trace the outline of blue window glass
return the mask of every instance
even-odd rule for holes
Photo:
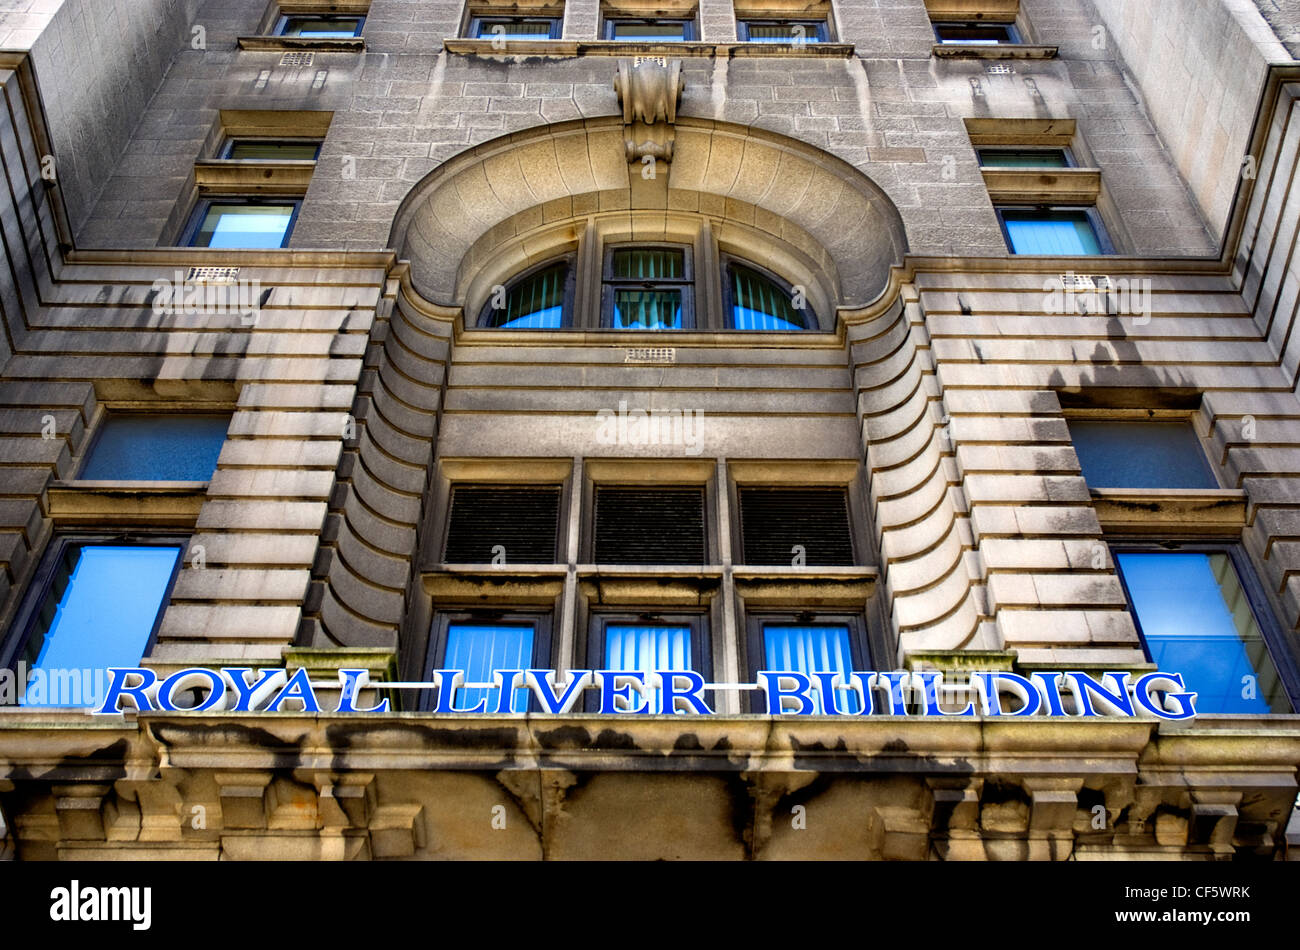
[[[274,249],[283,247],[288,241],[299,205],[299,201],[290,199],[268,200],[238,200],[220,199],[202,203],[196,215],[196,224],[189,246],[229,249]]]
[[[85,480],[208,481],[215,470],[230,421],[229,416],[173,414],[111,416],[105,421],[86,462],[78,477]]]
[[[32,675],[22,705],[88,706],[97,704],[107,683],[107,668],[137,666],[146,650],[167,595],[182,550],[179,545],[148,546],[83,544],[67,546],[48,594],[20,655],[30,671],[39,671],[45,687],[41,696],[32,686],[39,677]]]
[[[1288,713],[1292,709],[1230,556],[1225,553],[1131,552],[1115,554],[1139,627],[1151,659],[1161,671],[1182,674],[1189,690],[1197,693],[1196,708],[1199,713]]]
[[[442,669],[463,670],[466,683],[491,683],[493,671],[509,669],[530,669],[533,665],[536,625],[531,623],[449,623]],[[489,710],[495,710],[497,703],[496,690],[489,687],[462,687],[454,700],[454,708],[473,709],[486,697]],[[511,701],[511,711],[524,713],[528,707],[528,692],[517,688]],[[523,686],[523,680],[516,680],[516,686]]]
[[[360,36],[365,18],[356,16],[302,15],[284,16],[278,25],[277,34],[281,36],[317,39],[348,38]]]
[[[796,310],[794,293],[752,268],[734,263],[728,269],[730,277],[731,327],[742,330],[801,330],[816,328],[815,315],[805,306]]]
[[[503,300],[490,298],[480,318],[480,326],[504,329],[555,329],[565,325],[565,307],[570,269],[569,261],[561,261],[547,266],[516,281],[508,289]]]
[[[1192,424],[1181,422],[1139,422],[1070,420],[1068,427],[1086,482],[1092,488],[1194,489],[1219,487]]]
[[[783,671],[807,673],[828,672],[839,673],[847,681],[853,667],[849,626],[842,624],[803,624],[763,623],[762,628],[765,669],[771,671]],[[853,714],[862,710],[856,693],[844,690],[839,699],[838,705],[841,710]],[[818,695],[819,712],[826,713],[824,698]]]
[[[692,627],[681,625],[630,624],[610,624],[605,627],[604,668],[609,670],[651,672],[662,670],[692,670]],[[672,712],[662,709],[662,700],[656,693],[654,712]]]
[[[1005,209],[1000,211],[1011,251],[1016,254],[1068,256],[1102,255],[1103,249],[1098,233],[1087,211],[1079,209]]]

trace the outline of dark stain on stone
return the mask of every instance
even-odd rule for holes
[[[557,749],[586,748],[590,746],[591,740],[589,731],[583,727],[567,725],[547,730],[538,729],[535,734],[538,742],[543,748],[553,750]]]
[[[703,752],[705,750],[697,735],[693,733],[682,733],[676,740],[673,747],[673,752]]]
[[[590,748],[602,750],[621,750],[636,751],[638,747],[631,735],[607,728],[599,733]]]

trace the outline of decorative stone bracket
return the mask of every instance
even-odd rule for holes
[[[676,110],[685,86],[680,60],[669,60],[665,57],[648,56],[621,60],[614,81],[614,87],[623,110],[626,157],[629,164],[641,161],[648,156],[656,160],[671,162],[674,148]]]

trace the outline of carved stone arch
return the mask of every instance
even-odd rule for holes
[[[885,192],[865,175],[836,157],[778,134],[707,120],[678,117],[673,162],[647,181],[640,166],[627,164],[622,118],[612,117],[560,124],[496,139],[464,152],[435,170],[412,190],[397,213],[389,243],[411,264],[411,283],[422,296],[438,305],[460,307],[469,303],[475,272],[496,248],[544,234],[550,225],[617,210],[698,213],[764,235],[815,265],[836,306],[857,307],[871,302],[887,288],[891,265],[901,263],[907,244],[901,216]]]

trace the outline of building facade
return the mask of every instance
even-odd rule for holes
[[[7,0],[2,4],[0,444],[0,848],[16,859],[489,858],[1284,859],[1300,770],[1300,371],[1297,165],[1300,161],[1300,5],[1290,0],[573,0],[531,4],[432,0]],[[306,670],[326,711],[138,710],[92,715],[110,668]],[[1181,674],[1197,705],[1193,720],[1144,715],[1123,687],[1107,703],[1138,714],[1088,716],[1082,685],[1049,715],[1013,716],[958,695],[896,707],[890,688],[999,672],[1041,685],[1062,671],[1111,685],[1157,671]],[[493,672],[552,671],[692,671],[710,688],[653,715],[673,680],[616,698],[612,674],[555,713]],[[757,684],[762,670],[804,673],[813,716],[773,715]],[[388,712],[335,713],[342,669],[369,671],[362,705],[389,699]],[[853,680],[852,671],[906,671],[915,679]]]

